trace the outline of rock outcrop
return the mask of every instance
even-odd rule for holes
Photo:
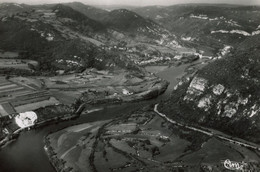
[[[260,86],[260,71],[259,50],[255,49],[252,52],[246,51],[243,52],[239,51],[226,58],[218,60],[201,69],[191,81],[187,81],[178,86],[174,91],[171,98],[163,104],[162,102],[161,104],[160,110],[174,119],[178,119],[182,121],[217,129],[237,137],[243,138],[255,142],[260,142],[260,94],[259,90]]]

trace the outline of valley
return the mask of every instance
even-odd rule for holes
[[[0,167],[0,171],[36,171],[45,172],[64,171],[69,172],[92,171],[206,171],[259,171],[260,142],[260,105],[259,98],[260,64],[259,60],[260,40],[260,6],[251,6],[216,4],[181,4],[170,6],[119,7],[92,6],[79,2],[32,5],[12,3],[0,3]],[[32,160],[24,158],[32,156]]]
[[[45,140],[45,150],[50,158],[57,171],[68,171],[72,170],[79,171],[131,171],[141,169],[145,171],[157,171],[164,170],[169,171],[173,170],[196,171],[209,171],[207,170],[221,171],[225,170],[223,165],[224,161],[223,157],[237,161],[241,161],[245,160],[251,163],[246,163],[242,169],[246,171],[253,170],[259,170],[258,157],[259,146],[255,147],[244,143],[231,140],[216,134],[212,132],[194,128],[184,124],[177,123],[169,119],[165,120],[166,116],[157,111],[157,104],[154,109],[144,109],[133,112],[129,115],[110,121],[102,121],[102,124],[98,123],[91,123],[86,127],[82,125],[67,128],[53,134],[48,135]],[[115,156],[120,158],[115,160]]]
[[[3,10],[1,14],[1,36],[0,72],[6,82],[10,82],[10,89],[2,91],[3,102],[8,104],[13,110],[2,115],[1,121],[1,145],[14,138],[21,130],[14,120],[19,113],[30,111],[38,111],[36,125],[51,121],[67,120],[78,116],[84,109],[86,105],[129,102],[151,99],[161,94],[166,90],[168,82],[159,78],[143,69],[143,66],[156,65],[178,65],[191,62],[198,59],[200,54],[196,53],[196,49],[182,47],[174,40],[174,36],[165,29],[155,23],[127,10],[115,10],[106,18],[95,20],[70,7],[70,4],[60,4],[36,6],[31,6],[3,3],[0,7],[4,9],[22,8],[11,14]],[[129,28],[123,28],[117,23],[112,23],[116,19],[123,22],[125,18],[136,20]],[[53,109],[53,115],[46,115],[44,108]],[[134,37],[129,35],[134,31],[138,31]],[[117,13],[124,13],[122,17],[118,17]],[[18,90],[14,94],[9,91]],[[82,8],[88,7],[82,4]],[[23,86],[16,88],[15,85]]]

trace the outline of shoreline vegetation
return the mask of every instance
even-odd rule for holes
[[[55,132],[50,132],[44,139],[44,150],[48,157],[51,164],[57,172],[82,171],[135,171],[141,168],[146,169],[154,168],[152,171],[168,171],[172,170],[183,171],[195,171],[211,169],[214,171],[224,171],[223,161],[223,157],[240,162],[245,160],[247,156],[245,170],[259,170],[259,163],[255,161],[260,158],[255,159],[258,154],[247,147],[239,146],[232,142],[189,129],[186,125],[177,125],[168,121],[159,115],[152,108],[152,106],[147,107],[133,112],[112,120],[86,123],[65,128]]]
[[[40,127],[54,123],[69,120],[76,118],[78,118],[85,109],[86,111],[86,106],[89,105],[93,105],[112,104],[132,102],[150,99],[154,98],[158,96],[164,92],[166,90],[169,83],[167,81],[160,79],[156,79],[158,80],[154,82],[154,85],[150,89],[138,94],[129,95],[123,96],[123,97],[119,99],[116,97],[110,97],[101,99],[96,97],[92,97],[92,99],[87,101],[88,102],[80,102],[80,104],[75,104],[75,103],[68,105],[61,104],[57,105],[48,106],[43,108],[40,108],[36,110],[37,115],[40,117],[40,120],[36,122],[34,126],[32,126],[25,128],[17,128],[17,125],[15,128],[12,133],[10,133],[0,141],[0,148],[1,148],[7,145],[11,142],[15,140],[18,138],[20,133],[26,130],[28,130]],[[91,113],[98,110],[103,110],[101,109],[89,109],[85,112],[90,113]],[[14,122],[16,121],[12,120],[12,124],[16,123]]]
[[[50,139],[48,136],[55,133],[55,132],[50,131],[44,138],[43,140],[45,147],[44,145],[44,150],[53,168],[58,172],[62,170],[65,172],[69,172],[72,168],[67,168],[69,169],[64,170],[64,166],[66,162],[62,159],[57,158],[57,154],[51,145]],[[99,137],[97,136],[100,135],[100,129],[104,128],[104,126],[112,121],[113,120],[107,120],[103,121],[93,122],[81,124],[77,124],[67,127],[63,128],[66,129],[67,129],[71,132],[80,132],[86,130],[91,129],[91,131],[94,131],[93,134],[95,137]],[[78,145],[78,144],[76,145],[62,155],[63,156],[65,157],[70,151],[71,150],[75,149]],[[63,130],[64,129],[60,129],[58,132]],[[82,126],[84,125],[87,125],[87,127]]]

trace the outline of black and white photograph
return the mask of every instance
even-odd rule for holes
[[[0,0],[0,172],[260,172],[260,0]]]

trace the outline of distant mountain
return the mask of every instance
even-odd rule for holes
[[[147,19],[144,18],[132,11],[124,8],[118,8],[122,6],[119,6],[118,7],[111,11],[86,5],[78,2],[72,2],[74,3],[70,3],[64,4],[64,5],[68,6],[81,13],[87,16],[88,17],[100,22],[109,27],[110,29],[115,30],[122,33],[126,33],[131,36],[135,36],[136,34],[143,35],[153,38],[157,37],[157,38],[161,36],[161,34],[166,33],[164,34],[169,34],[169,32],[164,28],[151,20]]]
[[[135,36],[136,34],[143,35],[154,38],[155,37],[160,37],[160,34],[165,33],[167,34],[165,28],[164,28],[151,20],[147,19],[146,19],[135,13],[129,10],[125,9],[119,9],[118,10],[119,6],[113,10],[111,11],[93,7],[77,2],[72,2],[74,3],[70,3],[64,4],[64,5],[68,6],[90,18],[100,22],[111,29],[121,33],[126,34],[128,34],[124,36]]]
[[[32,8],[28,5],[23,4],[11,3],[1,3],[0,6],[0,18],[4,16],[12,16],[18,13],[24,12],[28,12],[32,10]]]
[[[18,11],[10,16],[9,15],[8,11],[3,12],[4,15],[0,18],[0,50],[3,51],[19,52],[19,58],[35,60],[39,62],[39,67],[36,74],[53,75],[59,70],[63,70],[66,72],[75,72],[83,70],[87,67],[94,67],[98,69],[103,69],[112,70],[115,68],[125,68],[123,69],[142,71],[139,67],[118,52],[111,52],[101,49],[100,47],[107,38],[113,39],[108,32],[108,27],[98,21],[92,19],[68,6],[61,4],[54,4],[50,5],[44,5],[30,6],[26,7],[31,11]]]
[[[107,24],[111,27],[125,31],[137,31],[138,28],[148,27],[152,27],[156,25],[155,23],[142,17],[131,11],[124,9],[117,9],[119,10],[114,10],[109,13],[108,15],[103,18],[103,22]]]
[[[58,4],[52,8],[54,12],[55,12],[57,17],[64,18],[68,18],[74,20],[72,21],[77,21],[77,25],[74,26],[82,30],[89,30],[93,32],[99,31],[103,31],[107,28],[99,22],[92,19],[91,19],[85,15],[80,12],[77,11],[73,9],[72,8],[62,4]]]
[[[214,5],[209,6],[203,5],[179,5],[167,7],[158,6],[138,8],[133,11],[125,9],[117,9],[112,11],[108,11],[75,2],[73,3],[37,5],[33,6],[22,4],[0,4],[0,43],[0,49],[7,51],[17,51],[22,52],[24,58],[40,59],[45,62],[48,56],[48,62],[45,67],[51,66],[55,70],[64,68],[68,71],[83,69],[81,65],[67,69],[65,62],[63,65],[53,62],[62,58],[69,59],[75,56],[85,58],[84,65],[90,66],[92,60],[86,60],[91,49],[102,49],[111,50],[117,45],[121,46],[121,50],[126,51],[129,43],[133,49],[132,52],[139,47],[145,47],[144,50],[136,50],[136,55],[130,58],[146,57],[147,53],[153,51],[154,56],[168,56],[169,52],[172,56],[182,53],[180,48],[185,47],[189,47],[204,51],[212,56],[217,54],[221,54],[228,49],[236,48],[240,43],[250,37],[254,37],[260,34],[260,28],[258,20],[260,16],[259,7],[254,7]],[[162,48],[150,47],[151,45],[168,47],[169,51]],[[62,50],[62,45],[69,48]],[[97,51],[95,51],[102,54],[105,52]],[[79,41],[77,47],[75,41]],[[137,45],[140,43],[145,45]]]
[[[149,19],[146,19],[135,13],[131,11],[124,9],[117,9],[119,10],[114,10],[108,13],[108,15],[104,16],[102,20],[103,23],[107,26],[112,29],[120,32],[124,32],[133,37],[137,36],[137,35],[141,36],[145,36],[149,38],[157,40],[163,37],[163,33],[164,34],[168,36],[171,34],[165,28],[161,26]]]
[[[197,73],[195,77],[178,85],[178,88],[173,93],[170,99],[161,104],[160,110],[173,119],[190,123],[197,125],[198,124],[208,127],[217,129],[237,137],[243,138],[252,141],[256,143],[260,143],[260,95],[259,86],[260,88],[260,43],[260,35],[256,35],[255,37],[249,37],[243,42],[227,57],[213,62],[206,66]]]
[[[94,20],[101,21],[101,20],[106,14],[107,16],[109,12],[105,10],[91,6],[83,4],[84,3],[76,2],[71,2],[73,3],[69,3],[63,4],[67,6],[68,6],[77,11]]]
[[[207,49],[215,49],[216,51],[221,48],[223,48],[223,44],[233,46],[237,45],[244,40],[249,36],[253,36],[260,33],[259,21],[260,15],[260,7],[254,6],[242,6],[230,5],[188,4],[186,5],[176,5],[167,7],[157,6],[146,7],[134,9],[135,12],[144,17],[149,18],[163,26],[177,36],[183,40],[183,44],[189,46],[200,47],[204,46],[209,48],[204,48],[207,52]]]
[[[112,11],[118,9],[124,9],[131,10],[136,8],[139,6],[124,5],[95,5],[95,7],[106,10],[107,11]]]
[[[143,40],[147,42],[155,40],[160,40],[164,34],[168,36],[170,35],[168,31],[163,27],[152,21],[153,20],[146,19],[135,13],[129,10],[125,9],[118,9],[111,11],[105,10],[98,8],[86,5],[82,3],[76,2],[71,3],[66,3],[62,5],[70,7],[76,11],[90,18],[103,24],[110,32],[110,38],[113,39],[115,38],[116,40],[124,38],[125,41],[134,39],[138,39]]]

